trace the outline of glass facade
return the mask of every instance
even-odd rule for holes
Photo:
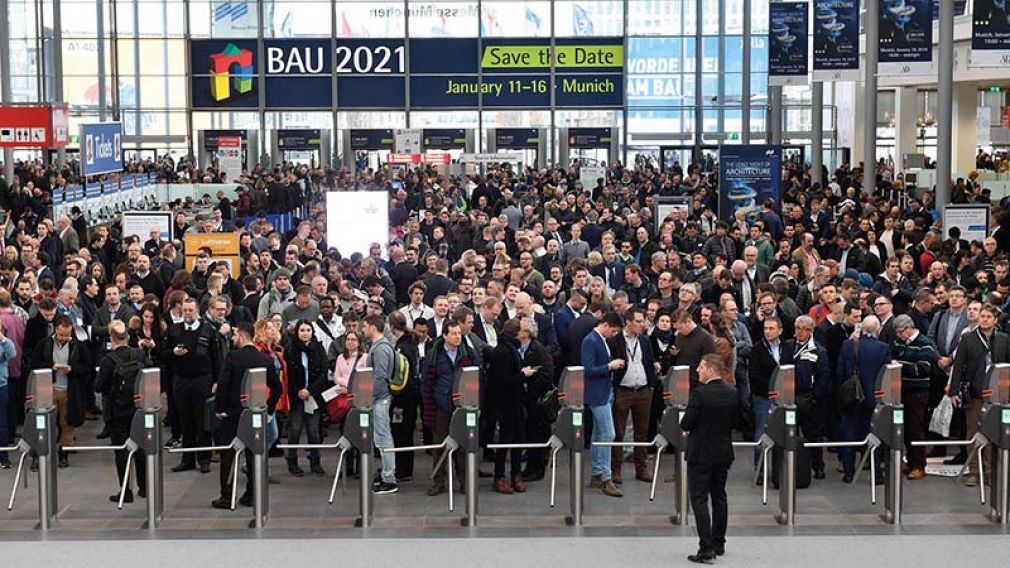
[[[188,152],[198,130],[213,128],[251,128],[265,133],[276,128],[539,127],[607,126],[619,133],[628,157],[642,152],[658,156],[660,147],[696,148],[746,141],[744,113],[748,112],[750,140],[765,141],[767,102],[767,3],[759,1],[729,0],[440,0],[425,2],[350,0],[60,0],[56,2],[9,0],[8,23],[11,58],[11,93],[14,103],[64,99],[71,107],[71,133],[81,121],[123,120],[127,136],[140,136],[129,150]],[[613,109],[579,108],[524,110],[420,110],[275,112],[264,109],[207,111],[190,108],[188,75],[207,71],[187,69],[189,39],[328,38],[625,38],[624,105]],[[810,87],[785,88],[783,104],[784,144],[810,145],[811,137]],[[825,149],[834,147],[833,85],[825,84]],[[54,67],[64,70],[61,85],[53,81]],[[749,66],[744,66],[745,42],[750,46]]]

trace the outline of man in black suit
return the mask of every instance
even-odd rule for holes
[[[606,305],[598,302],[593,302],[586,311],[570,325],[569,330],[568,360],[570,365],[578,366],[581,365],[581,345],[586,336],[593,330],[602,318],[606,310]]]
[[[694,510],[700,545],[698,553],[687,557],[694,563],[713,563],[716,557],[725,553],[725,537],[728,521],[728,502],[725,488],[729,469],[734,459],[731,434],[740,422],[740,408],[736,389],[722,379],[725,371],[721,356],[716,354],[704,355],[698,369],[700,384],[691,391],[687,410],[680,425],[689,432],[687,452],[688,476],[691,505]],[[709,511],[709,495],[712,502],[711,517]]]
[[[426,280],[426,290],[424,300],[425,305],[433,306],[434,299],[439,296],[445,296],[456,286],[455,282],[447,276],[449,271],[449,265],[447,260],[441,258],[436,261],[434,271],[434,275]],[[441,334],[439,329],[437,336]]]
[[[215,393],[214,409],[218,424],[214,432],[217,444],[229,444],[236,436],[240,416],[243,410],[241,399],[242,384],[247,370],[260,367],[267,369],[267,383],[269,395],[267,402],[269,415],[273,415],[282,389],[275,366],[269,355],[257,350],[253,344],[254,330],[252,324],[243,322],[236,326],[234,332],[234,343],[237,348],[226,356]],[[220,455],[220,478],[221,496],[211,503],[214,508],[227,509],[231,507],[231,482],[230,473],[236,452],[226,451]],[[253,505],[252,476],[248,475],[245,490],[239,501],[244,507]],[[252,463],[251,453],[247,453],[247,463]]]

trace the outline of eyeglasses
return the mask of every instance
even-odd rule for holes
[[[874,307],[879,307],[889,305],[889,303],[887,302],[876,302],[874,305]]]

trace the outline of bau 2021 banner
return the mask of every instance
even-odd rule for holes
[[[384,108],[404,108],[409,101],[411,109],[492,107],[545,108],[553,103],[559,107],[621,107],[624,95],[625,46],[622,38],[557,38],[552,46],[547,39],[509,38],[320,39],[316,40],[268,39],[262,41],[263,62],[259,60],[260,43],[251,39],[194,40],[190,41],[191,99],[193,108],[256,108],[261,105],[271,109]]]
[[[859,36],[858,15],[859,3],[855,0],[824,0],[816,3],[814,11],[813,68],[813,81],[854,81],[859,79]]]

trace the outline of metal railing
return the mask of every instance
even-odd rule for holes
[[[129,439],[121,445],[113,446],[73,446],[62,448],[66,451],[82,452],[101,451],[116,451],[129,450],[121,487],[119,492],[118,505],[118,509],[121,510],[123,506],[127,489],[130,485],[130,473],[135,455],[139,447]]]
[[[935,446],[939,445],[948,446],[976,446],[971,451],[976,454],[979,470],[979,476],[984,473],[983,464],[984,460],[983,455],[984,448],[989,445],[989,441],[980,433],[976,433],[975,437],[970,440],[944,441],[940,440],[930,440],[914,441],[910,442],[911,446],[918,447]],[[985,487],[985,483],[980,480],[978,484],[981,504],[986,504]],[[960,480],[969,468],[971,459],[969,458],[962,467],[955,478],[955,481]]]
[[[339,455],[334,478],[331,488],[328,500],[329,505],[333,504],[335,497],[335,493],[340,479],[344,461],[346,454],[352,447],[345,437],[341,437],[338,441],[332,444],[277,444],[277,449],[304,449],[313,450],[334,449],[341,448]],[[345,484],[345,493],[346,491],[346,475],[344,476]]]
[[[234,511],[236,509],[239,466],[239,458],[245,448],[236,437],[230,444],[226,445],[188,448],[173,448],[169,449],[169,453],[213,452],[234,451],[235,455],[229,475],[232,487],[232,492],[230,504],[230,509]]]

